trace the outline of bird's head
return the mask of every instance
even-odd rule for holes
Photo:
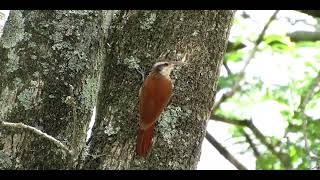
[[[170,74],[174,68],[175,65],[182,65],[186,63],[179,61],[166,61],[164,62],[158,62],[154,64],[153,69],[152,71],[156,73],[158,73],[164,76],[169,77],[170,75]]]

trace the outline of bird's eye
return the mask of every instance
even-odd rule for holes
[[[164,63],[165,66],[168,66],[170,64],[168,63]]]

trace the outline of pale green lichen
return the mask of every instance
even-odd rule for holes
[[[57,31],[53,34],[48,36],[50,37],[49,38],[53,40],[54,41],[54,45],[51,48],[56,51],[58,51],[68,49],[72,49],[73,47],[73,45],[69,43],[71,42],[65,41],[63,39],[65,35],[66,34],[61,33],[60,31],[66,32],[65,31],[67,30],[65,29],[61,29],[63,30]],[[61,28],[63,28],[62,26]]]
[[[172,105],[169,105],[166,110],[161,115],[159,119],[159,130],[161,134],[164,139],[169,145],[171,147],[173,146],[172,141],[173,137],[179,134],[184,134],[181,130],[179,131],[177,131],[176,126],[178,119],[184,119],[184,117],[189,117],[192,112],[191,110],[187,109],[183,109],[180,107],[176,107]]]
[[[44,61],[40,61],[40,63],[42,67],[43,70],[42,71],[43,74],[46,75],[49,73],[49,67],[50,67],[49,63],[48,63]]]
[[[18,89],[24,86],[23,85],[23,84],[21,79],[17,77],[13,80],[15,81],[13,82],[16,89]]]
[[[113,15],[118,11],[114,10],[107,10],[109,11],[105,11],[101,12],[103,13],[102,19],[103,18],[101,26],[104,32],[104,35],[105,33],[108,37],[109,32],[108,34],[108,30],[110,26],[112,19]]]
[[[37,78],[39,78],[39,72],[37,71],[33,73],[33,76]]]
[[[12,166],[12,162],[10,156],[11,155],[6,154],[4,151],[0,150],[0,169],[8,169]]]
[[[38,59],[37,58],[37,56],[35,55],[31,55],[31,59],[34,60]]]
[[[24,20],[21,12],[19,11],[13,11],[10,13],[12,13],[10,17],[7,22],[7,25],[5,26],[4,33],[2,37],[3,48],[8,48],[8,49],[13,47],[17,45],[17,43],[23,40],[24,36]]]
[[[96,103],[97,94],[98,88],[98,82],[97,78],[88,78],[83,86],[83,89],[80,97],[81,99],[81,103],[86,109],[91,110],[94,106]]]
[[[170,104],[167,108],[167,110],[162,113],[159,119],[159,123],[160,129],[159,127],[160,132],[164,139],[169,145],[169,146],[173,146],[172,145],[171,139],[176,135],[177,131],[175,128],[175,125],[179,117],[180,115],[181,117],[182,109],[179,107],[175,107],[171,105]]]
[[[10,112],[14,104],[14,102],[16,91],[12,91],[7,87],[5,87],[1,93],[0,98],[0,119],[3,119],[8,112]]]
[[[16,104],[15,105],[16,94],[19,88],[20,89],[23,85],[22,80],[19,78],[15,78],[13,81],[14,88],[12,89],[10,89],[7,87],[4,88],[0,96],[0,119],[2,119],[7,115],[5,114],[9,113]]]
[[[145,21],[141,22],[140,28],[146,30],[150,29],[152,26],[152,25],[155,21],[157,16],[156,13],[151,13],[149,17],[147,17]]]
[[[104,133],[108,135],[108,136],[116,134],[120,131],[120,127],[115,125],[118,123],[114,120],[116,119],[120,119],[116,117],[116,115],[117,113],[120,110],[112,106],[108,106],[107,109],[106,114],[103,120],[103,122],[107,125],[104,125]]]
[[[30,85],[35,86],[39,85],[38,84],[38,82],[36,81],[31,80],[30,83]]]
[[[129,67],[129,69],[139,69],[140,67],[139,62],[140,64],[140,59],[139,59],[135,57],[131,56],[129,57],[124,59],[123,62],[123,63]]]
[[[174,169],[178,167],[179,167],[180,164],[176,161],[172,161],[174,162],[170,161],[169,160],[168,165],[172,167],[172,169]]]
[[[70,96],[68,96],[66,97],[64,102],[69,106],[74,107],[76,106],[76,102],[74,97]],[[49,98],[55,98],[55,96],[51,95],[49,95]]]
[[[69,43],[67,42],[59,42],[61,43],[57,43],[52,46],[53,51],[54,50],[59,50],[57,51],[64,49],[68,49],[73,46]]]
[[[25,41],[30,42],[30,40],[32,37],[32,33],[24,32],[24,38],[23,36],[24,40]]]
[[[112,106],[108,106],[106,113],[106,116],[104,118],[104,122],[109,122],[114,120],[116,114],[118,114],[117,112],[120,110],[118,109],[117,108]]]
[[[192,34],[192,36],[197,36],[199,33],[198,29],[197,31],[196,29]]]
[[[41,96],[37,96],[40,87],[44,85],[42,84],[45,83],[41,80],[34,81],[32,80],[29,85],[30,85],[30,87],[23,90],[17,97],[17,98],[20,103],[24,108],[25,110],[29,110],[30,109],[34,106],[36,106],[42,101],[40,97]]]
[[[80,10],[82,11],[78,10],[68,10],[68,12],[66,13],[62,13],[65,15],[71,14],[80,15],[87,15],[85,16],[90,15],[88,14],[95,12],[92,10]]]
[[[68,69],[74,71],[78,72],[83,70],[89,65],[85,62],[87,62],[87,56],[84,52],[80,52],[76,50],[74,51],[69,51],[65,56],[68,60],[69,58],[68,65]]]
[[[108,135],[109,136],[116,134],[120,131],[120,127],[114,127],[114,124],[113,126],[110,122],[106,127],[105,125],[104,132],[104,133]]]
[[[22,106],[26,109],[24,110],[28,110],[32,108],[33,100],[36,95],[36,93],[33,89],[29,88],[28,89],[24,89],[18,96],[19,97],[17,97]]]
[[[19,57],[15,52],[13,49],[10,49],[8,53],[8,62],[6,64],[6,68],[7,72],[11,73],[15,71],[19,68]]]
[[[51,99],[55,98],[55,96],[51,94],[50,93],[48,97]]]
[[[63,35],[59,32],[55,32],[54,34],[50,35],[49,34],[49,38],[53,40],[55,42],[53,43],[58,43],[63,41]]]

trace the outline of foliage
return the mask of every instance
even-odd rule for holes
[[[305,96],[308,92],[313,81],[320,75],[319,71],[320,67],[320,57],[317,52],[320,46],[320,42],[300,41],[296,42],[292,42],[286,33],[275,31],[267,31],[267,32],[259,46],[255,56],[251,61],[246,70],[244,78],[240,80],[241,88],[232,96],[228,98],[216,109],[215,114],[223,115],[225,117],[235,117],[240,120],[246,118],[248,119],[253,118],[252,110],[257,104],[271,101],[278,105],[271,108],[279,113],[281,119],[286,125],[281,130],[285,133],[281,136],[268,134],[261,130],[266,140],[274,147],[275,151],[288,156],[288,158],[281,161],[276,154],[272,153],[256,136],[252,135],[256,146],[260,153],[256,160],[256,169],[288,169],[290,166],[284,166],[284,160],[291,165],[290,169],[312,169],[318,166],[317,157],[320,157],[320,116],[319,112],[320,104],[320,85],[318,84],[314,91],[303,112],[301,104]],[[253,16],[242,17],[243,13],[250,14],[250,11],[238,11],[231,32],[230,41],[235,44],[240,42],[246,44],[246,48],[239,49],[228,51],[225,55],[225,62],[232,73],[226,74],[223,67],[219,81],[218,93],[222,93],[231,89],[236,82],[243,64],[248,54],[252,49],[254,43],[254,39],[259,36],[260,28],[254,28],[254,33],[249,30],[250,26],[248,21],[254,21]],[[233,124],[232,133],[231,138],[238,139],[244,136],[243,131],[246,127]],[[307,129],[306,133],[310,148],[310,152],[307,152],[305,147],[302,117],[304,112],[307,121]],[[284,11],[280,11],[279,16],[271,23],[270,28],[276,29],[276,24],[283,23]],[[272,124],[268,123],[265,119],[253,119],[254,123],[259,121],[267,127],[272,128]],[[246,153],[252,153],[252,148],[248,148]],[[248,147],[248,140],[241,143]],[[290,16],[285,18],[289,21],[293,19]],[[257,109],[262,112],[269,109]],[[270,115],[270,119],[275,118]],[[239,32],[241,29],[243,33]]]

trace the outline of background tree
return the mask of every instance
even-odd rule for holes
[[[107,49],[107,63],[105,67],[101,93],[98,100],[96,125],[93,129],[93,135],[89,152],[91,156],[86,162],[86,168],[95,169],[195,169],[199,159],[201,143],[203,139],[207,120],[210,114],[215,93],[216,82],[222,57],[224,52],[233,15],[232,11],[123,11],[115,15],[108,42],[111,45]],[[163,60],[162,53],[167,54],[168,60],[181,60],[187,54],[187,65],[175,71],[172,76],[175,82],[174,93],[171,102],[157,124],[152,151],[146,159],[135,156],[136,135],[138,126],[137,122],[138,92],[141,85],[141,76],[137,71],[142,67],[146,67],[144,71],[146,74],[155,62]]]
[[[1,71],[0,78],[0,99],[1,137],[0,142],[1,146],[1,169],[62,169],[75,168],[85,145],[85,138],[92,112],[92,108],[95,104],[99,85],[99,78],[104,58],[104,33],[101,25],[104,20],[101,12],[91,11],[11,11],[1,39],[0,52],[0,67]]]
[[[219,81],[218,99],[214,106],[211,118],[216,121],[230,124],[231,135],[230,140],[235,144],[240,145],[241,153],[256,157],[256,169],[317,169],[319,165],[319,115],[316,111],[319,107],[319,89],[320,75],[319,71],[320,63],[318,53],[319,43],[318,20],[293,11],[276,11],[270,14],[270,18],[266,20],[261,29],[256,28],[254,35],[240,30],[248,31],[248,25],[257,20],[251,16],[254,12],[246,11],[238,11],[233,26],[234,30],[229,40],[228,51],[225,56],[222,72]],[[226,146],[227,142],[219,143],[209,132],[206,137],[225,157],[239,169],[246,169],[245,164],[237,159],[239,152],[235,154],[228,151],[231,146]],[[270,104],[268,109],[260,109],[259,113],[266,114],[270,119],[256,116],[257,104]],[[267,133],[263,127],[271,122],[275,123],[272,129],[283,132],[279,135]],[[318,11],[301,11],[318,18]],[[266,63],[273,67],[273,73],[278,75],[274,77],[267,68]],[[288,32],[288,26],[296,27],[294,31]],[[273,112],[279,116],[268,116]],[[301,30],[302,26],[311,30]],[[280,68],[282,69],[282,73],[278,73]],[[271,79],[265,76],[270,76],[275,79]],[[259,71],[253,71],[254,67]],[[274,109],[271,113],[270,109]]]

